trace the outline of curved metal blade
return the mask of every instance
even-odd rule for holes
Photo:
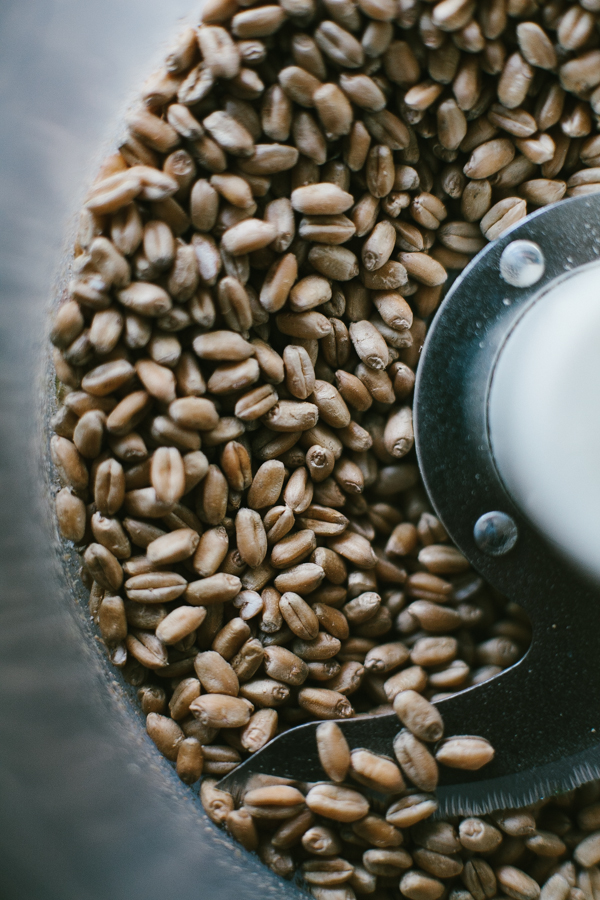
[[[497,751],[493,761],[478,772],[443,771],[438,793],[441,814],[468,814],[524,805],[600,777],[600,630],[597,626],[600,592],[562,560],[515,507],[496,471],[487,433],[487,398],[495,360],[508,333],[534,294],[505,284],[498,276],[500,254],[508,242],[523,236],[540,244],[546,259],[546,273],[536,287],[536,294],[566,270],[597,259],[600,251],[600,198],[599,194],[572,199],[536,212],[484,250],[456,281],[436,316],[426,342],[418,372],[415,417],[418,456],[423,478],[436,511],[457,546],[492,585],[527,611],[533,624],[533,642],[524,659],[489,681],[439,702],[447,734],[479,734],[489,739]],[[220,782],[229,790],[259,773],[310,782],[324,779],[316,751],[315,722],[286,731]],[[472,527],[481,515],[492,510],[506,511],[517,524],[519,535],[516,547],[502,557],[487,557],[475,544]],[[339,721],[352,748],[363,747],[392,756],[392,740],[400,725],[394,714]]]

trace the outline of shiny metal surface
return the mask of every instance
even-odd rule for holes
[[[545,264],[544,256],[539,246],[533,242],[525,239],[511,241],[505,248],[500,258],[499,268],[501,277],[506,283],[515,287],[526,288],[536,284],[544,274]]]
[[[52,541],[43,494],[39,431],[40,391],[45,313],[68,230],[103,144],[113,134],[127,100],[160,56],[167,38],[178,28],[178,18],[196,10],[187,0],[4,0],[0,7],[0,181],[1,187],[0,236],[0,894],[4,900],[189,900],[295,896],[296,889],[278,879],[211,825],[153,747],[85,636],[86,624],[65,583]]]

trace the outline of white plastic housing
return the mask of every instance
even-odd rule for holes
[[[595,578],[600,581],[600,263],[593,263],[557,279],[525,312],[509,336],[500,354],[492,381],[489,400],[489,425],[492,447],[499,471],[514,500],[531,521],[558,547]]]

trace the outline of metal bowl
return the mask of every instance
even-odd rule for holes
[[[126,900],[277,898],[300,896],[296,888],[276,877],[207,820],[191,791],[181,784],[146,736],[143,724],[102,653],[92,645],[86,614],[70,588],[49,513],[43,422],[52,393],[44,370],[47,309],[54,292],[67,238],[91,175],[132,97],[186,17],[197,15],[198,7],[187,0],[107,0],[4,0],[0,9],[0,48],[2,147],[0,170],[2,187],[0,273],[0,618],[0,892],[4,900]]]

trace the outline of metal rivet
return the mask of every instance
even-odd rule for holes
[[[475,542],[480,550],[488,555],[499,556],[506,554],[515,546],[518,536],[517,525],[509,515],[499,511],[492,511],[481,515],[475,524],[473,532]]]
[[[545,270],[545,261],[541,248],[534,242],[527,240],[516,240],[507,245],[502,253],[500,260],[500,274],[504,281],[513,286],[522,288],[531,286],[540,280]]]

